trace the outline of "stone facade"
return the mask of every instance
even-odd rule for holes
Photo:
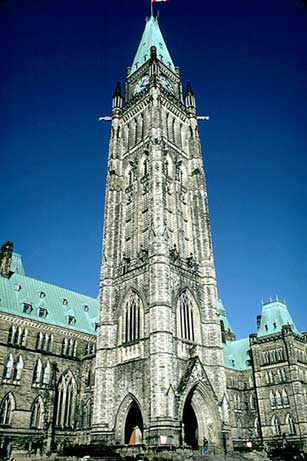
[[[159,51],[153,44],[146,62],[127,76],[123,98],[118,86],[114,95],[106,193],[103,247],[104,251],[101,276],[100,317],[98,328],[93,430],[93,439],[128,443],[134,426],[140,426],[144,443],[148,445],[179,445],[185,442],[197,446],[206,434],[210,434],[212,446],[221,447],[228,428],[227,413],[223,410],[226,385],[214,263],[211,242],[207,196],[195,107],[195,99],[189,84],[184,96],[178,69],[175,73],[157,57]],[[158,37],[160,33],[156,18],[150,17],[145,30],[152,28]],[[191,420],[197,425],[192,432],[190,425]],[[149,31],[147,39],[141,39],[148,45],[150,38]]]

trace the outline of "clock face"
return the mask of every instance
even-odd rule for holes
[[[137,83],[135,87],[134,86],[133,95],[135,96],[140,93],[148,87],[150,79],[149,80],[149,75],[144,75]]]
[[[173,85],[165,76],[161,75],[160,74],[159,81],[160,83],[163,88],[170,93],[174,95],[175,93],[175,91]]]

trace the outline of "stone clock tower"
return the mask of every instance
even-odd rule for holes
[[[207,196],[194,97],[190,83],[183,92],[178,68],[174,66],[159,27],[156,17],[147,18],[145,29],[131,68],[129,68],[123,95],[118,83],[113,97],[111,134],[108,165],[104,226],[103,255],[101,274],[100,315],[98,331],[93,431],[93,440],[110,443],[179,446],[188,445],[195,449],[205,435],[212,446],[221,447],[228,437],[227,404],[225,397],[226,388],[220,323],[218,313],[215,271],[211,240]]]

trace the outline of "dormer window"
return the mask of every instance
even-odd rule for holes
[[[15,287],[15,289],[18,293],[21,289],[21,285],[20,284],[16,284]]]
[[[68,301],[65,297],[63,300],[63,305],[68,305]]]
[[[85,304],[83,307],[84,311],[84,312],[88,312],[89,310],[89,306]]]
[[[75,325],[76,321],[76,318],[73,316],[68,316],[68,325]]]
[[[40,318],[46,318],[48,314],[48,312],[46,308],[40,307],[38,311],[38,314]]]
[[[275,321],[273,324],[274,329],[276,329],[277,326]]]
[[[265,330],[268,331],[268,325],[265,325]]]
[[[42,291],[40,291],[40,295],[39,293],[40,298],[45,298],[46,297],[46,293]]]
[[[28,303],[24,303],[23,306],[23,313],[31,314],[31,313],[33,309],[32,305]]]

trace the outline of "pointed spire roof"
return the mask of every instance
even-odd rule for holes
[[[175,67],[172,60],[161,32],[158,22],[158,17],[151,16],[146,18],[146,22],[145,29],[142,36],[138,49],[132,64],[130,76],[132,74],[148,60],[150,59],[150,47],[155,46],[157,50],[157,58],[161,61],[175,73]]]

